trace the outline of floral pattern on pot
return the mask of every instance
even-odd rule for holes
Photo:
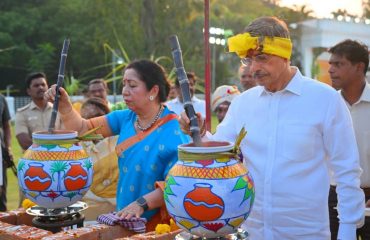
[[[179,155],[179,160],[168,173],[166,180],[166,185],[164,191],[164,197],[167,209],[169,213],[179,227],[191,233],[200,237],[212,238],[221,237],[236,232],[238,227],[245,221],[251,212],[255,196],[255,192],[253,180],[249,172],[240,161],[231,157],[222,157],[202,159],[198,159],[193,161],[182,160]],[[212,153],[212,147],[207,147],[207,153]],[[181,149],[186,152],[186,147],[182,146]],[[214,152],[219,152],[218,147]]]
[[[93,165],[90,158],[83,149],[81,145],[77,142],[67,144],[62,141],[58,144],[60,140],[54,141],[53,134],[49,134],[45,133],[43,137],[49,137],[52,144],[45,143],[39,144],[33,143],[26,151],[23,156],[19,161],[18,166],[18,180],[20,188],[25,196],[40,206],[48,208],[60,208],[69,206],[82,199],[83,195],[87,192],[92,182],[93,172]],[[77,133],[73,132],[69,133],[68,137],[73,138],[77,137]]]

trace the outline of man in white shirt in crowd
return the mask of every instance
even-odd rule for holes
[[[337,190],[339,201],[338,207],[340,222],[338,239],[356,239],[356,227],[362,226],[364,219],[364,195],[360,187],[361,170],[359,163],[357,146],[349,112],[338,92],[329,86],[303,76],[297,68],[290,66],[292,47],[288,29],[284,21],[274,17],[263,17],[255,20],[245,28],[245,32],[228,39],[229,52],[236,52],[244,64],[250,66],[250,71],[259,86],[244,92],[233,100],[224,119],[218,126],[215,135],[206,134],[210,139],[234,142],[242,127],[246,127],[247,135],[241,144],[241,150],[246,164],[254,180],[256,192],[254,206],[249,217],[242,226],[250,235],[249,240],[279,240],[283,239],[318,240],[328,240],[330,236],[328,205],[329,183],[329,169],[333,171],[337,183]],[[189,132],[189,120],[183,112],[180,121],[183,132]],[[199,119],[200,127],[204,128],[203,119]]]
[[[333,87],[339,90],[341,96],[344,100],[351,114],[360,158],[360,165],[363,171],[361,178],[361,186],[365,195],[365,200],[370,200],[370,84],[366,82],[365,76],[369,63],[369,51],[366,45],[357,41],[347,39],[337,44],[329,49],[331,56],[329,62],[330,65],[329,72]],[[329,196],[329,204],[330,226],[332,234],[332,240],[337,239],[338,227],[338,213],[336,209],[337,203],[336,182],[332,179]],[[363,239],[370,239],[370,219],[366,217],[364,226],[357,230],[357,234]]]
[[[201,113],[201,114],[204,119],[206,115],[205,112],[206,110],[205,105],[205,101],[197,98],[194,94],[195,92],[195,87],[197,78],[195,74],[192,72],[187,72],[186,74],[188,78],[189,82],[189,86],[191,97],[192,103],[194,107],[195,111]],[[177,94],[178,95],[176,98],[166,102],[166,106],[171,110],[177,114],[179,115],[184,111],[182,94],[180,88],[179,81],[176,80],[175,83]]]

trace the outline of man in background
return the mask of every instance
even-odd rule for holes
[[[186,74],[188,78],[189,82],[189,87],[191,98],[192,103],[194,107],[195,112],[200,112],[203,118],[206,116],[205,111],[206,110],[205,105],[205,101],[197,98],[194,94],[195,92],[195,87],[197,78],[195,74],[191,72],[187,72]],[[176,80],[175,83],[177,93],[177,97],[167,102],[166,103],[167,107],[174,112],[179,115],[184,111],[183,103],[183,99],[181,90],[180,85],[178,80]]]
[[[87,93],[88,97],[95,97],[103,99],[106,103],[111,111],[127,109],[127,108],[126,104],[122,101],[115,104],[113,104],[109,102],[108,97],[109,89],[107,83],[103,80],[105,79],[92,79],[88,84],[88,89]]]
[[[218,87],[212,95],[211,102],[211,110],[215,112],[219,123],[221,123],[225,116],[228,110],[229,106],[234,98],[235,97],[239,95],[240,93],[236,86],[233,86],[223,85],[219,87]]]
[[[47,79],[45,74],[41,72],[36,72],[28,75],[25,80],[26,84],[26,90],[27,94],[31,97],[31,102],[23,107],[19,108],[16,113],[15,118],[15,134],[19,144],[24,151],[29,148],[32,144],[32,133],[38,131],[47,131],[50,123],[51,113],[52,115],[53,104],[49,102],[44,99],[44,93],[48,88]],[[61,121],[58,115],[57,116],[55,125],[55,129],[61,129]]]
[[[171,100],[177,97],[178,96],[176,88],[176,85],[173,83],[171,83],[170,86],[170,90],[168,96],[168,100]]]
[[[252,75],[250,71],[250,66],[246,66],[242,64],[241,64],[240,68],[239,66],[238,74],[241,86],[242,86],[242,91],[245,91],[257,85],[255,80]]]
[[[347,39],[337,44],[329,49],[330,56],[329,63],[330,65],[329,72],[333,87],[339,90],[340,94],[347,106],[352,116],[352,121],[355,132],[356,140],[359,153],[360,165],[363,171],[360,180],[360,185],[365,195],[365,200],[370,200],[370,84],[366,82],[365,76],[369,63],[369,56],[368,47],[364,44],[357,41]],[[333,240],[337,238],[339,225],[337,207],[336,179],[332,179],[329,195],[329,204],[330,226]],[[370,219],[366,217],[364,226],[357,230],[357,235],[364,239],[370,239]]]
[[[11,149],[11,136],[10,119],[10,115],[7,103],[5,97],[0,93],[0,115],[1,119],[0,124],[0,132],[1,150],[2,156],[0,156],[1,161],[0,162],[0,212],[7,211],[7,198],[6,194],[7,188],[7,168],[10,160],[12,163],[13,159]],[[5,157],[8,157],[8,161],[7,163]]]
[[[107,97],[108,95],[109,90],[107,84],[104,80],[105,79],[92,79],[88,84],[88,91],[87,93],[88,97],[95,97],[100,98],[104,100],[110,109],[112,106],[113,105],[109,102]]]

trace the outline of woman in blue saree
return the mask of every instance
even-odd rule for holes
[[[72,107],[68,95],[64,89],[60,87],[59,112],[66,129],[76,130],[81,134],[93,128],[101,127],[96,131],[105,137],[118,135],[116,150],[118,156],[119,178],[117,189],[117,206],[118,216],[127,218],[143,216],[149,220],[158,212],[158,208],[164,206],[163,193],[161,189],[155,187],[156,181],[164,181],[168,172],[177,160],[177,145],[188,142],[189,138],[180,131],[180,127],[176,115],[163,104],[166,100],[170,89],[164,69],[159,65],[149,60],[140,60],[130,63],[124,70],[122,95],[129,110],[122,110],[114,111],[104,116],[94,118],[87,120],[83,119]],[[55,84],[45,94],[46,99],[53,102],[55,95]],[[150,230],[156,225],[152,222],[146,230]]]

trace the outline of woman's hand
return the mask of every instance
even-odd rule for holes
[[[60,94],[58,110],[61,114],[65,114],[70,112],[72,109],[72,105],[69,99],[69,97],[67,93],[64,88],[60,87],[59,88],[59,92]],[[44,99],[50,102],[54,103],[56,95],[56,84],[53,84],[44,94]]]
[[[126,218],[124,219],[129,219],[133,217],[139,218],[144,212],[144,209],[136,203],[136,201],[133,202],[128,205],[128,206],[123,209],[119,211],[118,211],[116,215],[119,217]]]
[[[184,110],[184,112],[181,113],[179,119],[180,127],[182,132],[188,135],[191,135],[190,128],[190,120]],[[198,112],[197,114],[196,112],[198,123],[198,125],[202,136],[203,131],[205,134],[205,124],[204,120],[201,115],[202,114]]]

